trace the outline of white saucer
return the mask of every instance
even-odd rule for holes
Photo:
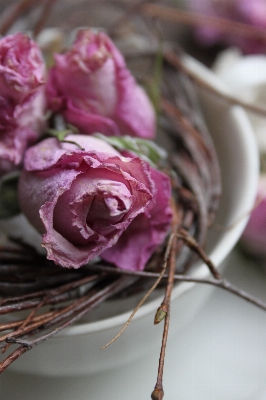
[[[164,382],[165,400],[266,400],[266,385],[265,381],[266,363],[265,351],[266,335],[266,312],[262,311],[240,299],[217,288],[203,309],[198,313],[196,317],[167,347]],[[149,361],[143,360],[126,367],[101,374],[100,380],[95,376],[80,378],[50,378],[19,374],[7,371],[0,377],[0,400],[16,400],[20,398],[30,400],[101,400],[105,399],[112,400],[144,400],[149,399],[155,383],[159,350]],[[234,250],[226,261],[228,268],[226,275],[231,281],[266,301],[266,273]]]

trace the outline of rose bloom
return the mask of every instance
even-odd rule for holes
[[[172,214],[169,202],[171,191],[169,178],[161,172],[150,167],[148,163],[137,157],[123,157],[110,145],[95,137],[83,135],[68,135],[65,140],[74,141],[84,149],[82,150],[75,144],[59,142],[56,138],[48,138],[27,150],[19,185],[19,194],[21,209],[30,222],[43,236],[42,244],[47,250],[47,257],[63,267],[78,268],[100,255],[102,259],[113,263],[120,268],[132,270],[142,270],[157,246],[163,242],[170,226]]]
[[[266,4],[265,0],[188,0],[188,6],[192,11],[211,16],[223,18],[251,25],[256,27],[266,29]],[[197,38],[202,44],[209,45],[213,45],[217,43],[223,43],[232,46],[240,47],[244,53],[258,53],[265,52],[265,44],[257,40],[250,39],[223,32],[218,29],[211,27],[207,25],[197,29]]]
[[[0,40],[0,173],[6,172],[12,169],[21,162],[24,153],[26,148],[37,139],[40,130],[44,123],[45,101],[44,83],[45,81],[45,65],[43,61],[41,53],[36,43],[27,36],[21,33],[16,34],[4,37]]]
[[[55,59],[55,66],[50,70],[47,88],[47,92],[50,108],[56,112],[62,113],[67,122],[79,128],[81,132],[89,134],[99,132],[108,135],[127,135],[145,138],[153,138],[155,134],[155,112],[144,90],[139,86],[126,66],[124,58],[107,35],[102,32],[97,33],[88,29],[78,31],[76,40],[70,49],[64,54],[56,54]]]

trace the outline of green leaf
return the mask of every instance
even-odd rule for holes
[[[18,171],[4,176],[0,179],[0,219],[9,218],[18,214],[21,212],[18,200],[18,183],[19,175]]]
[[[93,135],[106,142],[115,148],[120,151],[127,150],[135,154],[142,159],[146,161],[155,168],[158,167],[161,162],[167,158],[167,152],[156,144],[153,141],[129,136],[123,136],[119,137],[115,136],[106,136],[100,133],[96,133]]]

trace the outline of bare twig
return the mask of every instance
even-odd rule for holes
[[[78,319],[79,319],[93,307],[97,305],[105,299],[113,295],[134,282],[135,282],[136,278],[134,277],[125,277],[121,276],[117,281],[117,279],[107,285],[100,290],[96,290],[88,296],[84,296],[84,298],[67,308],[67,310],[63,312],[64,318],[67,317],[67,312],[70,308],[75,309],[75,313],[69,318],[58,326],[46,334],[33,340],[26,340],[22,337],[17,339],[10,336],[4,339],[9,343],[21,344],[21,346],[8,356],[5,360],[0,363],[0,374],[13,362],[25,352],[29,350],[37,345],[41,343],[45,340],[53,336],[63,329],[74,323]],[[45,329],[46,329],[53,325],[57,324],[62,319],[54,318],[53,317],[52,322],[43,324]]]
[[[153,4],[144,4],[141,9],[143,14],[151,17],[167,21],[168,22],[179,23],[195,27],[206,26],[214,28],[222,32],[240,36],[251,39],[263,40],[266,44],[266,34],[264,29],[259,27],[250,25],[236,21],[226,19],[183,10],[176,8]]]
[[[211,285],[229,292],[263,310],[266,311],[266,303],[260,300],[246,292],[240,289],[226,280],[225,278],[215,279],[203,278],[199,278],[195,276],[190,276],[182,274],[175,274],[173,279],[177,282],[183,282],[204,284]],[[154,272],[142,271],[138,271],[118,270],[113,267],[100,266],[96,268],[98,268],[102,271],[108,272],[114,274],[120,274],[134,276],[141,278],[153,279],[157,279],[161,274]],[[164,274],[162,277],[162,280],[168,280],[168,274]],[[205,253],[204,258],[209,258]]]
[[[194,81],[196,85],[211,93],[216,96],[229,103],[234,105],[238,105],[253,113],[266,117],[266,107],[249,103],[238,98],[230,95],[217,89],[203,79],[201,78],[183,63],[181,58],[175,53],[171,51],[164,52],[165,57],[169,63],[178,69],[182,71]]]
[[[0,27],[0,33],[4,36],[18,18],[26,12],[34,5],[39,2],[36,0],[22,0],[13,6],[10,6],[10,11],[7,10],[7,14],[4,21],[3,22]]]
[[[44,27],[49,16],[55,3],[58,0],[47,0],[43,8],[40,16],[34,27],[33,32],[33,33],[35,37],[41,32]]]
[[[174,284],[174,277],[176,265],[176,258],[177,254],[180,250],[181,245],[176,234],[182,222],[182,211],[178,210],[176,205],[172,198],[173,221],[172,219],[172,238],[170,252],[169,266],[169,270],[166,289],[164,298],[160,306],[157,311],[154,319],[154,323],[157,324],[164,320],[164,327],[161,348],[158,367],[157,380],[153,392],[151,396],[153,400],[162,399],[164,395],[163,386],[163,377],[165,354],[170,322],[170,308],[171,296]]]
[[[115,34],[119,28],[126,23],[135,15],[141,11],[142,9],[143,4],[149,3],[153,3],[157,1],[158,0],[139,0],[136,4],[130,5],[129,9],[123,13],[122,17],[121,17],[115,21],[115,23],[110,27],[109,32],[109,33],[111,36]]]
[[[170,235],[165,253],[163,266],[161,271],[160,274],[157,274],[155,283],[152,286],[134,309],[133,311],[126,322],[116,336],[112,339],[105,345],[101,348],[102,350],[106,348],[119,338],[121,335],[129,325],[132,320],[139,309],[145,302],[153,291],[154,291],[159,284],[166,270],[168,264],[170,251],[171,251],[172,243],[175,237],[175,235]]]
[[[192,236],[188,234],[188,232],[183,229],[180,229],[177,233],[178,238],[183,240],[187,246],[188,246],[197,253],[204,262],[208,267],[211,273],[215,279],[219,280],[221,279],[221,275],[214,265],[210,259],[206,254],[202,248],[195,240]]]

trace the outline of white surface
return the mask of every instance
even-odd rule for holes
[[[167,350],[164,382],[165,400],[266,400],[266,385],[265,381],[266,365],[265,349],[266,337],[266,313],[242,300],[219,289],[215,289],[208,301],[190,324],[173,339],[169,343]],[[63,400],[119,400],[142,400],[149,399],[155,383],[159,348],[153,356],[122,368],[92,376],[83,378],[49,378],[18,374],[13,372],[6,371],[0,378],[0,400],[16,400],[20,398],[30,400],[46,400],[50,399]],[[234,251],[226,261],[228,268],[226,275],[231,281],[258,296],[266,302],[266,275],[264,271],[244,258]],[[155,327],[149,326],[151,334]],[[123,357],[123,353],[116,356]]]
[[[254,55],[243,55],[235,49],[229,48],[219,54],[213,68],[218,77],[232,90],[232,94],[242,100],[261,107],[266,107],[266,57],[264,54]],[[266,151],[265,120],[264,116],[257,115],[251,112],[248,112],[249,117],[255,132],[261,153]]]

